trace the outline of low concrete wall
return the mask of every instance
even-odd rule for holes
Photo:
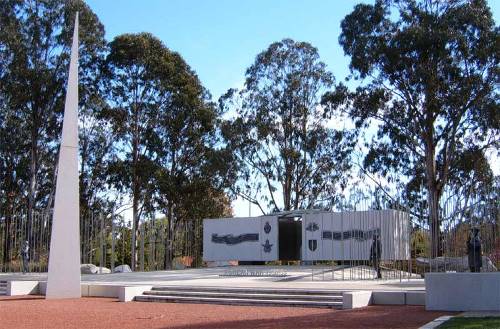
[[[81,284],[81,296],[83,297],[87,297],[92,296],[91,293],[91,285],[87,284]],[[44,295],[46,294],[47,281],[40,281],[39,284],[39,294]],[[95,296],[98,297],[100,296]]]
[[[351,291],[349,292],[344,292],[343,295],[343,309],[351,309],[364,307],[370,305],[372,300],[372,291]]]
[[[425,291],[352,291],[343,293],[343,309],[350,309],[362,307],[370,305],[425,305]]]
[[[425,305],[425,299],[426,291],[373,291],[372,298],[372,304],[377,305]]]
[[[358,291],[349,291],[343,293],[343,309],[350,309],[363,307],[374,304],[379,305],[425,305],[425,299],[426,293],[423,291],[368,291],[360,290]],[[124,286],[81,283],[81,297],[104,297],[117,298],[123,302],[132,301],[135,296],[142,295],[144,291],[151,290],[152,286]],[[12,281],[8,283],[7,295],[17,295],[38,294],[45,295],[47,283],[44,281]]]
[[[39,294],[39,282],[37,281],[8,281],[7,285],[7,289],[6,292],[7,296],[29,295],[32,294]]]
[[[489,273],[425,273],[426,299],[426,309],[431,310],[454,311],[500,311],[500,272],[493,272]]]
[[[45,281],[40,281],[39,284],[39,293],[40,295],[44,295],[46,294],[47,282]]]
[[[81,284],[81,291],[82,297],[103,297],[118,298],[121,302],[125,302],[132,301],[135,296],[142,295],[143,291],[151,290],[152,286],[123,286],[111,285],[89,284]],[[46,290],[46,282],[39,282],[39,290],[36,292],[44,295]]]
[[[143,293],[144,292],[152,289],[152,286],[133,286],[129,287],[120,287],[119,291],[118,292],[118,299],[122,302],[128,302],[133,300],[135,296],[142,295]]]
[[[88,297],[104,297],[117,298],[119,294],[120,286],[110,285],[89,285],[89,288]]]
[[[417,305],[424,306],[425,304],[425,300],[426,292],[424,291],[408,291],[405,293],[406,301],[406,305]]]
[[[404,305],[406,304],[406,300],[405,291],[375,291],[373,294],[373,304],[382,305]]]

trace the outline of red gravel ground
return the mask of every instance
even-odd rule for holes
[[[422,306],[372,306],[355,310],[337,310],[306,308],[231,306],[196,304],[144,303],[137,302],[122,303],[110,298],[89,298],[45,301],[41,296],[14,296],[12,297],[0,297],[0,328],[34,328],[38,329],[67,328],[104,328],[109,329],[118,328],[122,329],[137,328],[282,328],[290,329],[295,328],[417,328],[446,313],[440,312],[426,312]]]

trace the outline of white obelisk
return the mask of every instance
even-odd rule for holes
[[[76,13],[67,88],[64,112],[62,135],[59,156],[51,237],[49,259],[48,275],[46,295],[46,299],[67,298],[81,298],[80,253],[79,218],[79,187],[78,164],[78,13]]]

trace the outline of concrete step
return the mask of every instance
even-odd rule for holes
[[[0,295],[2,296],[7,294],[7,281],[0,281]]]
[[[271,306],[286,306],[320,308],[342,308],[342,301],[333,301],[329,302],[323,301],[299,300],[279,300],[257,299],[233,298],[220,298],[198,297],[181,296],[157,295],[143,295],[141,296],[136,296],[134,301],[145,302],[163,302],[186,303],[206,303],[211,304],[234,305]]]
[[[186,291],[164,290],[152,290],[144,292],[144,295],[155,296],[176,296],[195,297],[218,298],[256,299],[263,300],[296,300],[319,301],[333,302],[334,301],[342,302],[342,294],[326,295],[298,294],[280,293],[264,293],[261,291],[246,292],[220,291]]]
[[[205,292],[235,293],[248,293],[271,294],[300,295],[317,295],[338,296],[342,296],[343,291],[333,290],[309,289],[280,288],[279,289],[273,288],[245,288],[223,287],[210,287],[204,286],[200,287],[192,286],[156,286],[151,289],[153,291],[182,291]]]
[[[274,306],[319,307],[322,308],[342,308],[343,302],[342,291],[318,289],[262,288],[220,287],[213,287],[173,286],[155,286],[150,290],[145,292],[140,296],[135,297],[135,301],[146,302],[164,302],[187,303],[203,303],[233,305]]]

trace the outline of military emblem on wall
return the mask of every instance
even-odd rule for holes
[[[266,222],[265,226],[264,227],[264,232],[267,234],[269,234],[271,230],[271,224],[270,226],[269,222]]]
[[[270,244],[269,240],[267,238],[265,244],[261,245],[263,246],[263,249],[265,253],[270,253],[272,249],[273,244]]]
[[[335,241],[354,239],[358,241],[364,241],[371,240],[375,234],[380,236],[380,228],[376,228],[365,231],[358,229],[353,229],[341,232],[342,231],[328,231],[326,230],[322,231],[322,239],[325,240],[337,240]]]
[[[317,248],[318,244],[316,239],[312,239],[308,240],[308,246],[310,251],[315,251]]]
[[[259,234],[253,233],[249,233],[251,234],[242,234],[237,236],[231,235],[233,234],[223,235],[221,236],[217,234],[212,234],[212,236],[211,241],[214,243],[232,245],[234,245],[245,242],[249,242],[258,241],[259,239]]]
[[[318,224],[314,222],[311,222],[307,225],[306,230],[307,231],[313,232],[319,230],[319,228]]]

